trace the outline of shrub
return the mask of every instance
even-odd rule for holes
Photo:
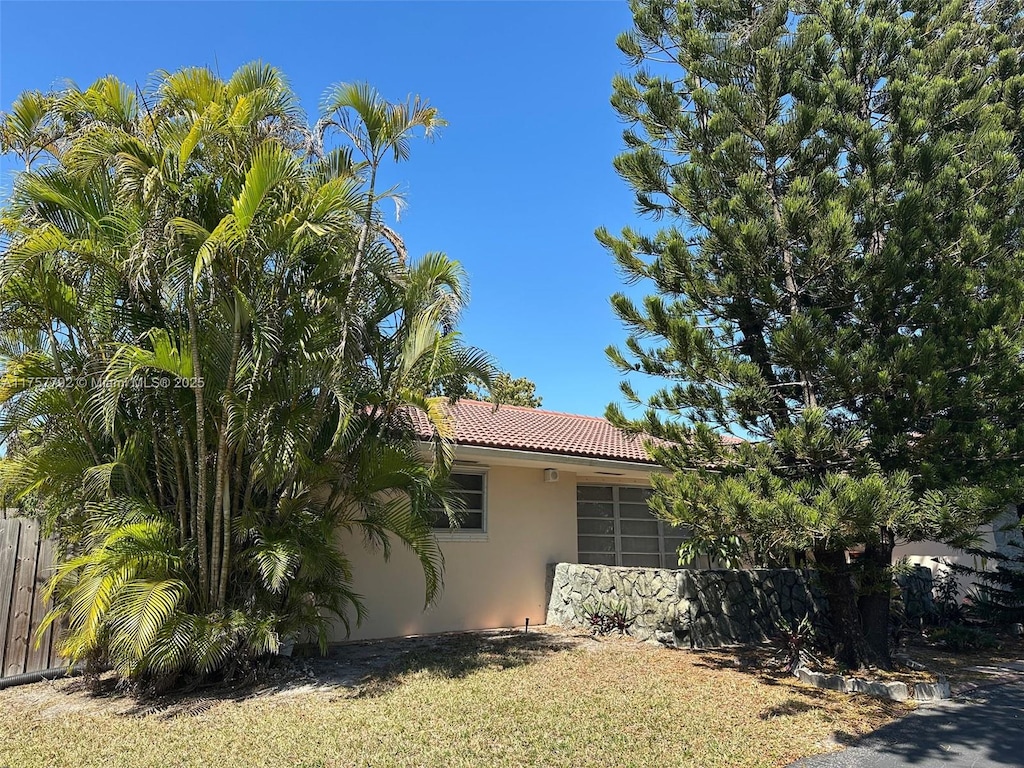
[[[932,635],[932,639],[942,642],[948,650],[958,653],[963,653],[994,648],[998,646],[998,640],[992,633],[981,628],[955,624],[950,626],[936,630]]]
[[[941,571],[934,579],[934,586],[935,622],[940,626],[948,626],[961,623],[963,619],[963,609],[959,597],[959,586],[954,569],[950,568]]]

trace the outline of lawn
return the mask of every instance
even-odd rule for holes
[[[665,766],[723,768],[782,766],[802,756],[826,752],[907,712],[907,706],[805,687],[790,677],[743,666],[740,657],[725,653],[691,653],[643,645],[628,639],[595,640],[542,631],[534,634],[459,635],[420,644],[348,646],[337,660],[302,662],[261,688],[227,692],[205,691],[178,698],[143,701],[84,690],[81,680],[43,683],[0,691],[0,766],[132,766],[389,766]]]

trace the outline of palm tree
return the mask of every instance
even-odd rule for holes
[[[399,159],[407,155],[409,129],[384,137],[378,124],[344,121],[352,146],[325,147],[308,125],[284,77],[273,67],[254,62],[224,81],[202,67],[159,73],[145,94],[107,77],[86,89],[26,97],[36,111],[2,117],[3,134],[27,161],[0,221],[4,234],[0,259],[0,445],[0,496],[37,511],[59,536],[66,559],[51,582],[52,619],[66,623],[62,648],[70,659],[107,658],[125,678],[165,685],[210,674],[276,649],[283,637],[313,637],[325,645],[335,617],[347,627],[365,614],[337,531],[356,530],[388,555],[393,538],[414,550],[424,567],[427,603],[438,596],[444,563],[429,526],[439,505],[458,519],[457,498],[450,488],[451,432],[438,387],[491,376],[488,356],[463,344],[455,328],[465,298],[460,267],[438,253],[411,264],[377,225],[376,171],[385,145]],[[410,409],[422,410],[434,426],[434,452],[424,459],[411,428]],[[408,116],[407,124],[439,124],[434,114]],[[384,115],[405,114],[376,99]]]
[[[377,188],[378,172],[389,153],[395,163],[409,159],[410,141],[418,128],[429,139],[437,130],[447,124],[436,109],[418,97],[410,97],[403,103],[388,102],[371,86],[365,83],[340,83],[329,88],[322,100],[321,108],[324,115],[318,123],[316,139],[321,147],[330,130],[335,129],[349,141],[352,149],[362,158],[359,164],[360,170],[368,170],[369,174],[363,209],[363,220],[349,281],[349,294],[355,295],[362,262],[369,244],[371,230],[375,228],[397,248],[400,258],[404,262],[404,248],[389,228],[373,216],[377,205],[382,199],[393,199],[398,207],[402,201],[394,187],[378,195]],[[347,332],[342,332],[341,354],[345,351]]]

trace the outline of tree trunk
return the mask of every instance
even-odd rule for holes
[[[198,316],[195,306],[195,293],[193,288],[186,297],[188,308],[189,332],[193,370],[193,378],[192,387],[195,399],[196,417],[196,487],[194,511],[195,517],[193,528],[198,535],[198,551],[200,584],[198,591],[204,604],[209,593],[210,577],[208,555],[207,522],[207,459],[205,417],[205,404],[203,374],[199,349],[199,325]]]
[[[865,637],[858,608],[856,590],[851,569],[846,560],[845,550],[817,547],[814,552],[817,567],[822,586],[828,598],[832,628],[833,655],[837,661],[851,669],[858,669],[868,666],[878,666],[878,661]]]
[[[894,544],[890,541],[883,541],[876,544],[869,544],[861,558],[864,567],[861,580],[861,593],[858,602],[865,637],[879,666],[886,668],[891,667],[890,642],[891,563]]]
[[[227,370],[227,378],[222,400],[222,419],[219,430],[215,470],[213,537],[211,553],[210,600],[215,607],[222,608],[226,592],[227,572],[229,565],[227,559],[230,553],[230,474],[233,451],[229,451],[229,434],[233,424],[236,371],[240,354],[242,332],[241,327],[241,308],[236,297],[234,309],[234,324],[231,354]]]
[[[353,300],[356,285],[364,256],[369,240],[369,233],[371,225],[374,201],[376,176],[378,168],[374,160],[371,164],[371,172],[364,223],[360,233],[348,288],[342,315],[341,341],[339,359],[344,361],[347,343],[349,320],[349,314],[348,310]]]

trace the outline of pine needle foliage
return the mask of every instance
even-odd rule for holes
[[[607,415],[625,428],[662,438],[650,452],[674,473],[656,477],[655,512],[710,542],[743,530],[748,559],[765,564],[790,562],[795,553],[809,553],[827,586],[836,618],[835,652],[850,666],[888,663],[887,633],[891,554],[895,543],[931,539],[963,544],[1000,505],[1020,467],[1024,278],[1021,234],[1024,41],[1020,0],[979,5],[921,0],[680,0],[632,0],[634,26],[617,41],[633,68],[614,79],[613,107],[627,124],[615,168],[635,192],[636,210],[662,227],[597,233],[629,283],[652,287],[648,297],[617,293],[611,304],[629,333],[625,346],[607,352],[624,377],[622,396],[645,415],[630,419],[615,405]],[[858,593],[844,552],[863,548]],[[648,395],[633,385],[638,374],[668,383]],[[723,431],[744,439],[738,446],[719,439]]]

